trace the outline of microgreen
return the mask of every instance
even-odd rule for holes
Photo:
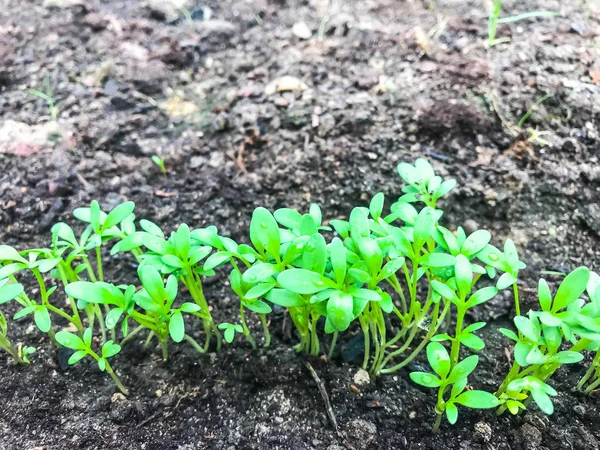
[[[129,393],[117,376],[109,363],[109,359],[119,353],[121,349],[120,345],[116,344],[111,340],[105,342],[102,346],[100,353],[98,353],[92,349],[92,331],[89,327],[84,332],[82,337],[67,331],[61,331],[55,334],[57,342],[65,347],[76,351],[68,359],[68,364],[72,365],[78,362],[86,356],[92,357],[97,363],[99,369],[104,372],[105,371],[109,374],[119,389],[125,394]]]
[[[502,412],[507,409],[514,414],[525,408],[529,393],[541,410],[547,414],[552,414],[553,408],[550,396],[557,392],[546,383],[562,365],[580,362],[583,358],[582,350],[597,350],[600,339],[600,312],[597,307],[593,286],[595,282],[589,283],[590,271],[585,267],[580,267],[567,275],[553,296],[548,284],[544,279],[540,279],[538,289],[539,310],[529,311],[527,316],[517,315],[514,319],[514,324],[519,334],[505,328],[499,331],[515,342],[514,351],[514,362],[509,372],[496,394],[503,403],[498,412]],[[591,303],[586,303],[580,299],[588,285],[592,286]],[[579,386],[581,388],[592,375],[595,369],[590,369],[588,377],[583,379]],[[572,345],[566,350],[562,350],[568,343]]]
[[[163,175],[167,176],[167,171],[165,165],[164,159],[160,157],[157,155],[153,155],[151,158],[152,162],[157,166],[158,166],[161,171]]]
[[[468,377],[474,370],[478,363],[478,357],[474,355],[468,357],[458,363],[453,364],[451,356],[443,345],[438,342],[431,342],[427,347],[427,359],[435,374],[424,372],[411,372],[410,377],[416,383],[425,387],[438,389],[437,403],[435,407],[436,415],[436,421],[433,428],[436,432],[440,425],[442,416],[444,412],[449,423],[455,424],[458,417],[458,410],[457,405],[479,409],[495,408],[499,403],[498,399],[492,394],[481,390],[466,390]],[[449,389],[449,396],[445,395]]]

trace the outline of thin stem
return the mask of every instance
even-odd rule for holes
[[[149,345],[151,341],[154,336],[154,331],[151,331],[148,336],[144,344],[144,348],[147,348]]]
[[[72,321],[81,333],[83,327],[79,312],[75,300],[71,296],[67,295],[68,300],[71,308],[73,312],[73,319]],[[58,267],[59,273],[64,286],[66,288],[69,282],[68,282],[64,266],[66,264],[63,262],[59,262]]]
[[[103,272],[102,262],[101,251],[101,246],[97,246],[96,249],[97,273],[98,271],[98,280],[102,282],[104,281]]]
[[[446,304],[440,316],[439,309],[440,302],[438,302],[434,309],[431,327],[425,337],[414,350],[405,360],[394,366],[387,369],[381,369],[379,373],[392,373],[402,368],[411,362],[422,350],[429,342],[431,338],[438,330],[449,307],[450,301]],[[389,362],[388,358],[379,366],[382,368]],[[435,323],[435,326],[432,324]]]
[[[335,330],[333,334],[333,336],[332,340],[328,354],[328,359],[331,359],[333,355],[335,347],[337,342],[338,334],[339,334],[337,330]]]
[[[581,379],[577,385],[577,390],[581,390],[588,380],[591,378],[600,362],[600,351],[598,351],[595,356],[589,368],[586,373]]]
[[[101,310],[100,306],[97,304],[95,304],[95,312],[98,319],[98,322],[102,336],[102,341],[103,343],[107,341],[107,336],[106,329],[104,321],[104,317]]]
[[[159,339],[160,344],[162,349],[162,355],[163,361],[167,361],[168,359],[168,347],[167,340],[165,339]]]
[[[141,331],[146,328],[144,325],[140,325],[137,327],[125,337],[121,340],[120,345],[122,346],[134,337]]]
[[[515,312],[516,316],[520,316],[520,308],[519,295],[517,283],[515,282],[513,285],[514,298],[515,304]]]
[[[363,316],[361,315],[359,319],[360,324],[364,337],[364,355],[362,367],[365,371],[367,369],[369,358],[370,360],[370,336],[368,324],[366,324]]]
[[[87,255],[82,256],[82,260],[83,258],[85,265],[86,263],[86,270],[90,279],[91,282],[95,282],[98,280],[97,279],[96,275],[95,275],[89,259]]]
[[[245,317],[244,307],[242,302],[240,302],[240,316],[243,333],[246,338],[251,345],[253,350],[257,349],[256,343],[247,325]]]
[[[271,342],[271,336],[268,325],[267,319],[265,314],[259,314],[260,320],[262,324],[265,337],[265,342],[264,347],[269,347]]]
[[[190,336],[186,334],[184,334],[184,339],[189,343],[200,353],[206,353],[206,351]]]
[[[6,351],[14,358],[16,362],[20,363],[24,363],[18,352],[11,343],[4,335],[0,334],[0,347],[1,347]]]
[[[128,395],[128,391],[114,372],[108,361],[106,361],[106,371],[111,377],[119,389],[124,395]]]

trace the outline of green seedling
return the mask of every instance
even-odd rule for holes
[[[129,393],[117,376],[109,363],[108,359],[114,356],[120,352],[121,346],[114,343],[110,340],[104,343],[102,346],[100,354],[96,353],[92,348],[92,330],[89,328],[84,332],[82,337],[66,331],[61,331],[55,334],[57,342],[65,347],[75,351],[67,362],[72,365],[78,362],[85,357],[89,355],[97,362],[98,367],[102,372],[106,371],[111,377],[121,392],[127,395]]]
[[[164,159],[156,155],[155,155],[151,157],[152,162],[157,166],[158,166],[162,173],[162,174],[166,176],[167,175],[167,171],[165,165]]]
[[[541,278],[538,287],[539,311],[529,311],[527,316],[517,315],[513,320],[518,333],[505,329],[499,330],[506,336],[515,342],[513,364],[507,376],[495,395],[503,402],[498,412],[502,413],[507,409],[515,415],[520,409],[525,409],[529,400],[529,393],[540,409],[547,414],[552,414],[553,408],[550,396],[557,393],[545,383],[562,365],[580,362],[583,358],[582,350],[596,349],[600,338],[600,316],[596,308],[595,302],[584,304],[580,297],[586,289],[590,276],[589,270],[582,266],[565,277],[554,296],[545,280]],[[560,350],[568,343],[572,344],[568,350]]]
[[[48,72],[45,77],[45,92],[40,91],[35,89],[26,89],[29,93],[46,101],[51,119],[51,120],[55,122],[58,120],[58,116],[60,109],[56,106],[51,87],[50,82],[50,77]]]
[[[29,363],[27,357],[31,352],[29,351],[30,347],[26,347],[24,353],[15,348],[8,338],[7,334],[8,332],[8,324],[4,315],[0,311],[0,347],[12,356],[15,361],[19,363]],[[10,283],[8,279],[5,279],[0,281],[0,305],[12,300],[23,292],[23,285]]]
[[[234,339],[236,333],[243,333],[243,328],[238,324],[222,323],[218,325],[218,329],[224,330],[224,340],[228,343],[232,343]]]
[[[488,17],[488,46],[491,47],[503,43],[510,42],[511,38],[496,38],[496,33],[498,24],[510,23],[532,18],[543,17],[551,17],[558,16],[559,13],[548,11],[529,12],[514,16],[502,18],[499,17],[501,12],[504,0],[493,0],[493,4]]]
[[[168,342],[169,336],[176,344],[185,340],[193,345],[201,354],[205,351],[193,338],[186,334],[183,313],[192,314],[204,319],[200,312],[200,307],[195,303],[187,302],[178,307],[174,305],[178,290],[178,283],[175,275],[169,275],[165,283],[163,277],[155,267],[147,265],[139,269],[139,275],[143,289],[136,291],[135,286],[117,286],[103,282],[79,282],[71,283],[66,289],[67,293],[74,298],[89,303],[94,303],[106,305],[108,310],[106,317],[106,327],[113,331],[121,319],[121,329],[123,336],[122,345],[144,329],[150,331],[145,345],[150,343],[153,337],[157,338],[162,349],[163,359],[168,360]],[[129,319],[134,320],[139,325],[129,334]],[[135,309],[136,306],[144,312],[142,313]]]
[[[221,336],[212,318],[209,307],[203,292],[201,277],[207,275],[214,275],[214,271],[202,265],[202,261],[212,252],[213,248],[207,241],[222,247],[222,240],[236,247],[232,240],[219,237],[213,229],[204,229],[190,230],[187,224],[181,224],[175,232],[167,239],[161,229],[155,224],[143,219],[139,224],[144,231],[138,231],[131,234],[116,244],[111,250],[112,254],[125,251],[139,251],[140,271],[149,266],[154,268],[162,274],[171,274],[186,286],[193,300],[200,309],[194,313],[202,319],[206,338],[203,351],[208,351],[212,336],[216,338],[218,350],[221,346]],[[147,251],[141,252],[140,247],[145,247]]]
[[[479,362],[476,355],[470,356],[458,363],[453,365],[451,356],[442,344],[438,342],[432,342],[427,347],[427,359],[435,374],[424,372],[413,372],[409,375],[414,382],[425,387],[438,389],[437,403],[435,407],[436,419],[433,430],[438,431],[444,412],[449,423],[455,424],[458,418],[458,410],[457,405],[479,409],[487,409],[496,407],[499,403],[498,399],[492,394],[481,390],[466,390],[468,377],[474,370]],[[449,388],[449,396],[446,395]]]

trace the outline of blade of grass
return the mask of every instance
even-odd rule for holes
[[[557,12],[547,11],[539,11],[537,12],[532,12],[524,13],[519,15],[502,18],[497,19],[497,23],[501,24],[514,22],[530,18],[543,17],[553,17],[561,15]]]
[[[530,116],[537,107],[542,103],[549,98],[553,97],[555,95],[552,93],[548,93],[542,97],[535,102],[523,116],[519,121],[518,123],[518,127],[521,128],[522,126]]]

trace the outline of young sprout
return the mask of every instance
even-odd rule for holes
[[[224,322],[218,325],[218,329],[224,330],[224,340],[228,343],[232,343],[234,339],[236,333],[243,333],[242,327],[238,324],[233,324]]]
[[[164,159],[159,157],[158,155],[153,155],[151,158],[152,162],[157,166],[158,166],[161,171],[163,175],[167,176],[167,171],[165,165]]]
[[[65,347],[75,351],[68,360],[68,364],[72,365],[78,362],[85,357],[89,355],[97,362],[98,367],[102,372],[106,371],[111,377],[121,392],[128,394],[127,390],[117,376],[111,366],[108,359],[114,356],[120,352],[121,346],[110,340],[104,343],[102,346],[100,354],[96,353],[92,348],[92,330],[88,327],[81,338],[75,334],[65,331],[56,332],[56,338],[57,342]]]
[[[31,347],[27,347],[21,352],[15,348],[8,338],[8,325],[5,317],[0,311],[0,347],[12,356],[15,361],[19,363],[29,363],[27,356],[32,353]],[[9,279],[0,280],[0,305],[12,300],[20,294],[23,292],[23,286],[20,284],[9,283]]]
[[[437,403],[435,408],[436,418],[433,430],[437,431],[441,423],[442,415],[445,414],[449,423],[455,424],[458,417],[458,410],[457,405],[478,409],[487,409],[496,407],[499,403],[498,399],[492,394],[481,390],[467,390],[467,379],[476,367],[478,363],[478,357],[474,355],[468,357],[456,364],[452,364],[452,359],[443,345],[437,342],[432,342],[427,347],[427,359],[435,374],[424,372],[411,372],[410,377],[416,383],[425,387],[438,389]],[[449,397],[445,394],[450,390]]]
[[[45,92],[40,91],[35,89],[27,89],[28,92],[46,101],[49,111],[50,116],[52,121],[56,122],[58,119],[59,109],[60,108],[56,106],[51,87],[50,82],[50,77],[48,73],[46,73],[45,78]]]
[[[579,298],[585,290],[590,276],[589,268],[580,267],[565,277],[554,296],[545,280],[541,278],[538,287],[539,311],[529,311],[527,317],[518,315],[513,319],[519,335],[508,329],[499,329],[503,334],[515,342],[513,364],[508,374],[495,395],[503,402],[498,412],[502,413],[507,409],[515,415],[519,409],[526,409],[529,393],[540,409],[547,414],[552,414],[553,408],[549,395],[556,395],[556,391],[545,383],[562,365],[577,363],[583,359],[582,350],[594,348],[600,339],[600,326],[595,319],[598,315],[594,306],[585,306]],[[568,350],[560,350],[567,341],[573,343]]]
[[[499,24],[515,22],[531,18],[542,17],[552,17],[560,15],[556,12],[546,11],[541,11],[524,13],[519,15],[502,18],[499,17],[501,12],[504,0],[493,0],[493,5],[490,11],[488,19],[488,46],[491,47],[501,43],[510,42],[511,38],[496,38],[497,25]]]

